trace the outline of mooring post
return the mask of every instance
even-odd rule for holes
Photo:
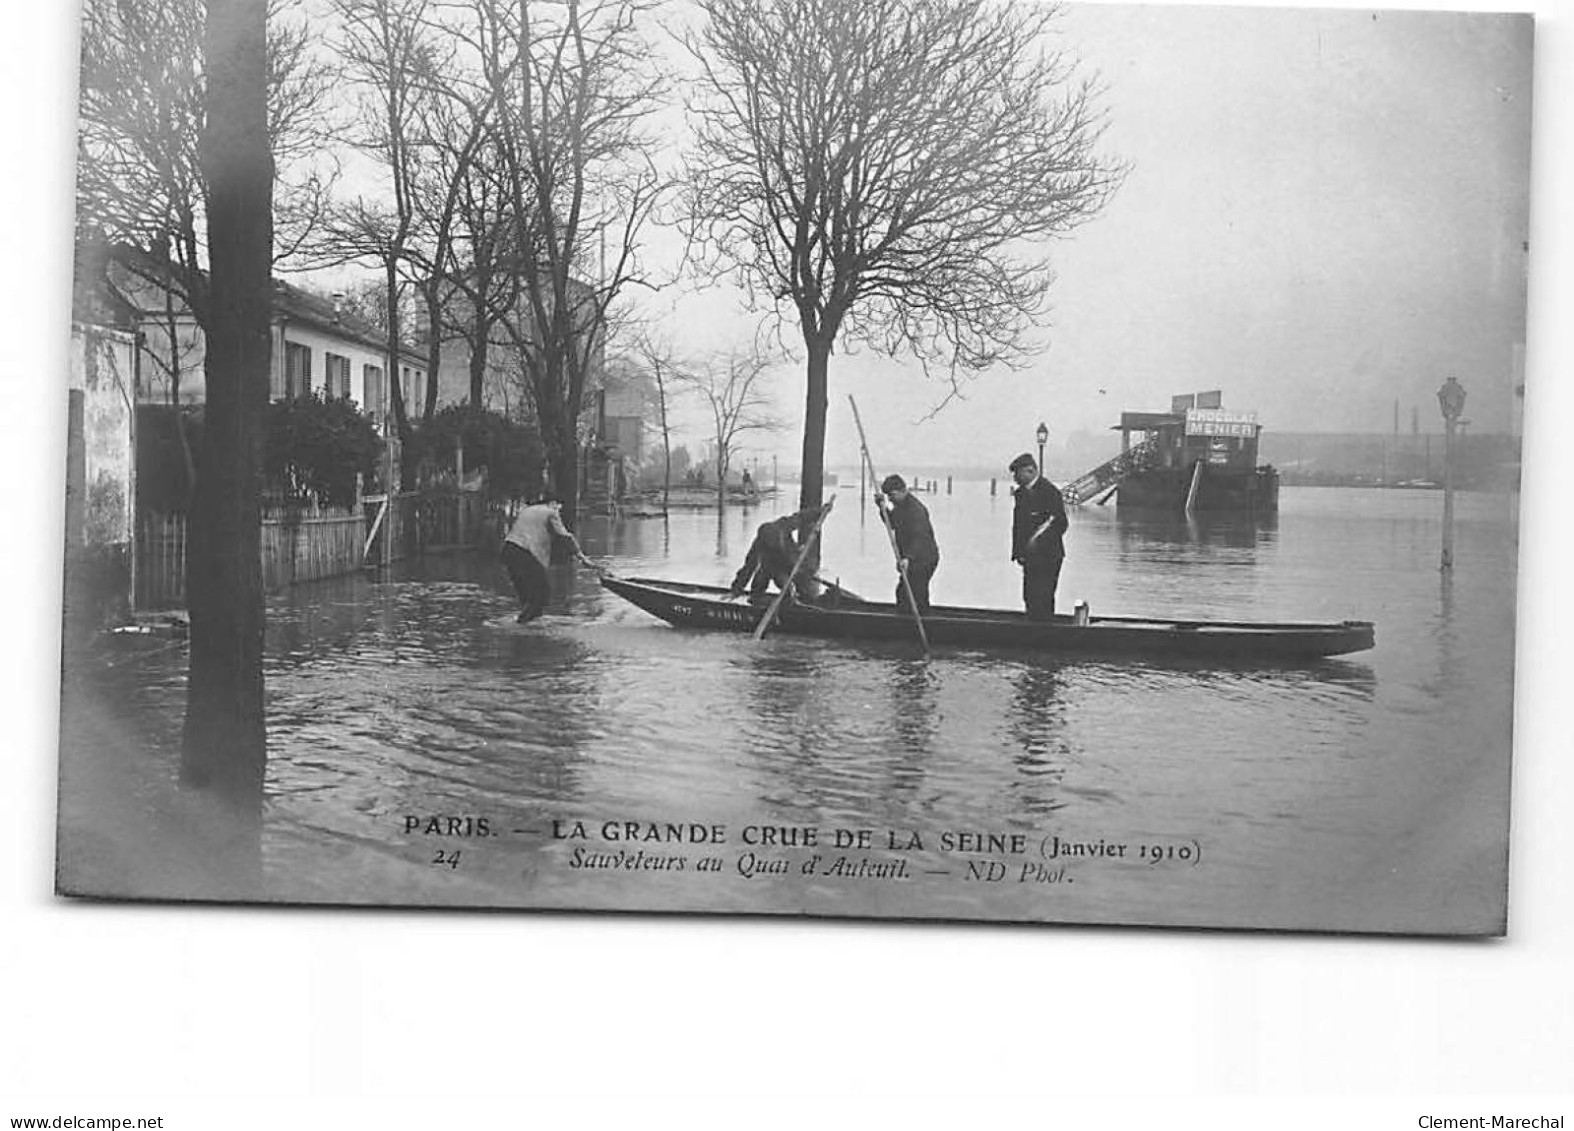
[[[1467,393],[1455,377],[1449,377],[1438,391],[1439,405],[1445,420],[1444,477],[1444,502],[1442,548],[1440,570],[1451,571],[1453,567],[1453,478],[1456,429],[1463,411]]]

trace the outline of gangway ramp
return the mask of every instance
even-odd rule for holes
[[[1061,489],[1066,504],[1080,505],[1117,487],[1124,477],[1149,466],[1158,456],[1157,438],[1150,438],[1137,444],[1074,480]]]

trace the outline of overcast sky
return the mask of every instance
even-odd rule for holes
[[[967,379],[965,396],[930,417],[946,390],[911,362],[861,350],[832,357],[827,463],[852,464],[858,455],[846,394],[857,395],[880,463],[888,465],[987,465],[1026,447],[1039,419],[1050,424],[1052,449],[1079,433],[1105,434],[1123,410],[1163,410],[1173,394],[1220,388],[1227,408],[1257,411],[1266,429],[1281,431],[1389,431],[1398,408],[1401,430],[1440,428],[1434,390],[1451,374],[1465,382],[1474,432],[1513,428],[1516,344],[1525,341],[1532,21],[1511,15],[1323,9],[1082,4],[1065,7],[1058,43],[1102,79],[1109,122],[1104,152],[1130,165],[1130,175],[1104,212],[1048,249],[1057,278],[1037,340],[1046,346],[1022,368],[990,370]],[[690,281],[645,302],[671,339],[694,354],[747,342],[759,322],[730,286],[695,294]],[[755,449],[794,460],[801,443],[803,364],[794,358],[771,373],[775,399],[789,427]],[[679,439],[699,449],[705,420],[690,406]],[[649,232],[654,257],[676,257],[676,233]],[[681,115],[663,113],[676,154],[685,144]]]
[[[1434,392],[1447,375],[1460,377],[1470,394],[1466,415],[1477,433],[1511,428],[1517,344],[1524,341],[1531,105],[1532,21],[1509,15],[1313,9],[1074,5],[1060,23],[1063,38],[1104,81],[1110,121],[1105,149],[1131,165],[1130,177],[1104,213],[1050,248],[1058,277],[1041,337],[1049,346],[1024,369],[987,371],[968,382],[966,399],[923,421],[944,392],[912,365],[864,352],[833,357],[828,463],[852,463],[857,452],[845,395],[854,393],[886,463],[988,463],[1003,450],[1024,448],[1038,419],[1049,422],[1055,447],[1073,433],[1104,431],[1124,410],[1164,410],[1172,394],[1219,388],[1227,408],[1256,410],[1266,428],[1283,431],[1390,431],[1398,402],[1401,430],[1441,428]],[[745,332],[731,293],[675,303],[677,336],[697,345]],[[801,369],[783,366],[778,395],[795,424],[777,447],[785,457],[799,443]]]

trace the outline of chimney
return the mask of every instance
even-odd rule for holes
[[[333,309],[333,319],[336,325],[340,322],[342,310],[342,305],[346,296],[345,292],[341,291],[336,291],[332,293]]]

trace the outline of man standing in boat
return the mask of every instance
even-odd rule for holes
[[[1020,564],[1023,571],[1023,596],[1028,618],[1032,620],[1048,620],[1053,618],[1058,580],[1065,555],[1063,536],[1069,525],[1062,495],[1056,487],[1043,477],[1033,457],[1025,452],[1010,463],[1009,469],[1015,480],[1012,537],[1012,560]]]
[[[882,480],[881,491],[890,504],[883,507],[895,538],[899,560],[898,573],[904,571],[920,616],[928,614],[930,606],[929,583],[938,566],[939,552],[931,521],[926,507],[910,492],[902,476],[893,474]],[[899,578],[895,598],[898,609],[908,608],[907,598]]]
[[[540,617],[550,597],[549,568],[553,539],[566,539],[572,546],[577,559],[586,566],[595,567],[582,550],[576,538],[566,527],[561,518],[561,501],[548,495],[522,509],[505,539],[501,552],[501,560],[510,577],[521,607],[516,622],[525,623]]]

